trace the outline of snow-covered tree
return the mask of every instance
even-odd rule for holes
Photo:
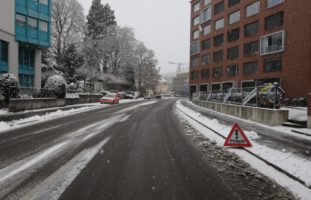
[[[101,0],[93,0],[92,3],[89,13],[87,17],[87,37],[89,37],[93,39],[101,39],[105,37],[107,35],[108,29],[111,26],[116,25],[116,22],[114,12],[110,7],[109,4],[102,5]]]
[[[66,79],[68,83],[75,82],[77,77],[76,70],[80,68],[80,67],[84,65],[84,59],[83,55],[79,52],[75,44],[70,44],[64,51],[62,56],[61,58],[62,68],[59,69],[64,73],[65,79]]]
[[[8,103],[11,97],[12,98],[17,98],[19,93],[19,88],[18,79],[12,74],[8,73],[6,74],[2,74],[0,77],[0,94],[4,97],[5,103]]]

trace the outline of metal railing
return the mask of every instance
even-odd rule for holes
[[[260,107],[279,108],[283,102],[285,94],[284,90],[277,85],[268,84],[268,85],[254,87],[242,88],[233,88],[221,90],[216,90],[200,91],[198,95],[194,95],[192,99],[196,99],[216,102],[236,104],[254,106]]]

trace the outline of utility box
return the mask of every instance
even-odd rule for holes
[[[311,93],[309,93],[308,98],[308,116],[307,121],[308,119],[308,123],[307,127],[310,128],[311,128]]]

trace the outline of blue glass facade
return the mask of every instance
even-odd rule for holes
[[[34,82],[35,68],[35,50],[31,48],[23,46],[19,46],[19,56],[18,60],[19,60],[18,66],[19,78],[19,82],[21,87],[32,87],[34,86]]]
[[[16,10],[15,23],[16,40],[20,42],[29,43],[37,46],[44,47],[50,47],[51,19],[51,0],[15,0],[15,6]]]
[[[18,71],[19,83],[21,87],[34,87],[35,67],[41,67],[35,65],[35,49],[40,48],[47,48],[50,46],[51,24],[51,0],[15,0],[15,37],[19,47],[18,50]]]

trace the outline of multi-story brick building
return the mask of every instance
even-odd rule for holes
[[[0,0],[0,73],[11,73],[17,76],[21,87],[30,87],[41,88],[41,55],[42,49],[50,46],[50,36],[51,30],[50,26],[51,22],[51,0]]]
[[[240,87],[242,88],[258,86],[265,83],[278,82],[286,92],[288,97],[306,97],[311,90],[311,0],[299,0],[299,1],[287,0],[191,0],[191,25],[190,72],[189,76],[190,80],[190,90],[192,94],[205,94],[207,91],[227,89],[233,87]]]

